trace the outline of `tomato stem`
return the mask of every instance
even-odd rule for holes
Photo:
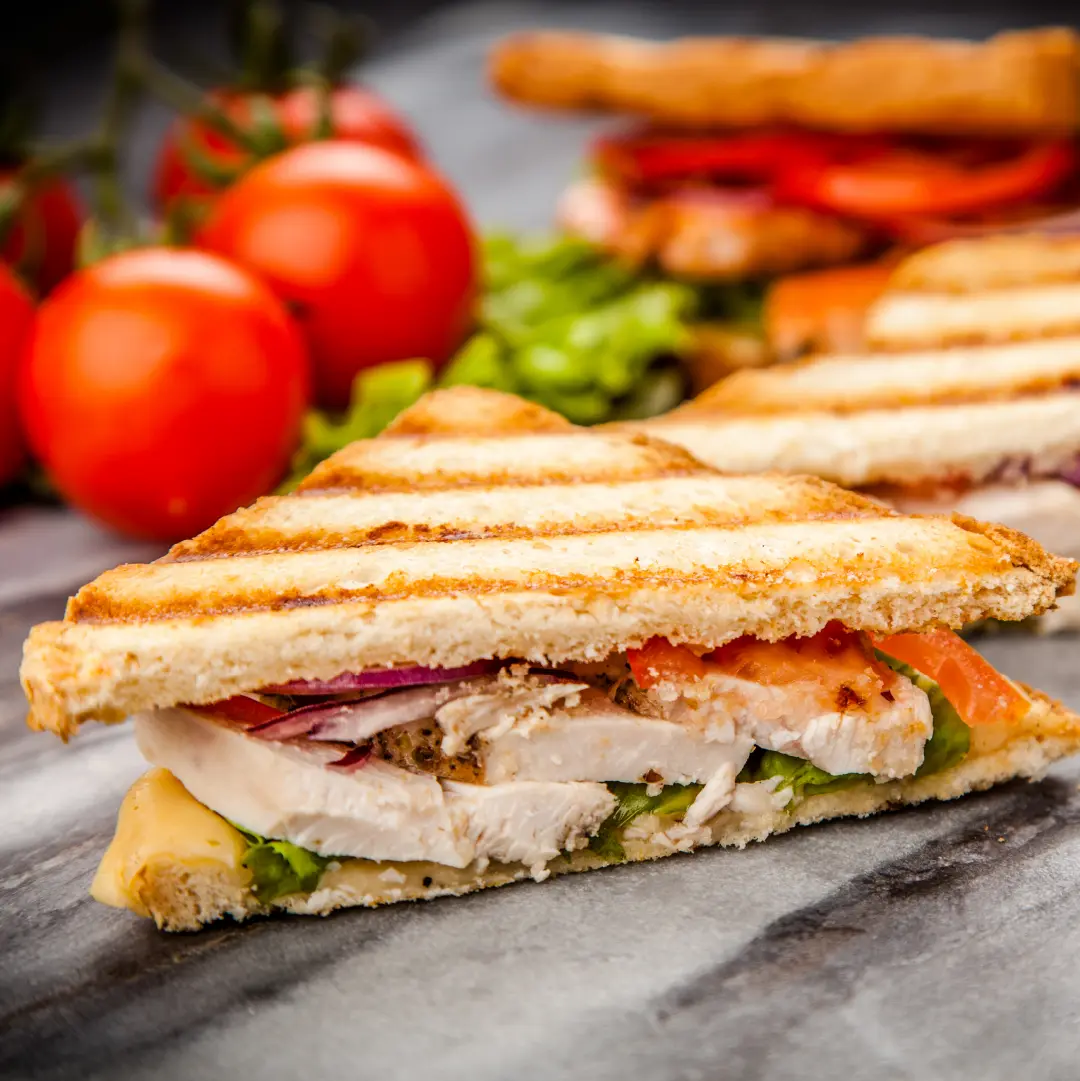
[[[290,61],[287,32],[280,7],[274,0],[248,0],[240,6],[239,23],[236,34],[236,50],[240,64],[240,75],[236,82],[237,89],[275,94],[283,90]]]
[[[136,77],[145,91],[163,101],[178,112],[190,116],[214,130],[238,146],[252,153],[259,153],[258,139],[254,138],[212,102],[207,99],[200,88],[167,69],[147,54],[142,53],[135,59]]]
[[[368,53],[375,34],[374,26],[370,20],[360,15],[345,15],[326,5],[312,5],[311,10],[315,32],[321,44],[321,59],[317,67],[310,70],[330,87],[341,84],[349,70],[361,61]],[[294,74],[294,82],[302,82],[309,69],[301,69]]]

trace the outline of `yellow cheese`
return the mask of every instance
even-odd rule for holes
[[[128,908],[145,917],[154,914],[148,905],[144,885],[154,879],[157,868],[180,867],[193,874],[203,871],[241,891],[250,882],[250,873],[240,863],[248,845],[241,834],[226,821],[194,799],[172,774],[164,769],[152,769],[131,787],[120,808],[116,833],[101,862],[91,888],[91,895],[98,901],[115,907]]]

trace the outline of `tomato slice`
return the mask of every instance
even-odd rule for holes
[[[857,691],[863,699],[887,689],[895,682],[896,674],[876,659],[865,637],[849,629],[837,621],[832,621],[814,636],[792,636],[773,643],[747,636],[728,643],[704,657],[711,668],[728,675],[766,685],[814,684],[823,689],[827,699],[834,699],[838,689],[845,686]]]
[[[976,651],[955,633],[945,628],[921,634],[901,634],[873,639],[875,646],[883,652],[908,665],[938,683],[943,693],[968,725],[977,725],[1004,721],[1014,722],[1024,716],[1030,707],[1030,702],[1020,689],[999,673]]]
[[[863,326],[868,309],[884,291],[895,267],[890,261],[864,264],[785,276],[774,282],[766,294],[763,313],[765,335],[776,354],[782,357],[793,357],[809,352],[852,352],[864,347]]]
[[[213,719],[223,719],[249,727],[272,720],[283,715],[282,711],[245,695],[241,695],[206,705],[189,706],[185,708]]]
[[[848,163],[829,163],[797,169],[781,178],[778,195],[791,201],[863,219],[887,219],[913,215],[932,217],[971,214],[990,208],[1031,200],[1055,188],[1077,168],[1077,150],[1070,140],[1034,143],[1011,157],[991,163],[963,164],[944,155],[899,148]]]
[[[744,181],[772,181],[781,171],[797,166],[825,165],[834,157],[841,137],[797,131],[764,132],[710,137],[646,132],[617,137],[607,137],[597,140],[593,148],[593,160],[606,173],[633,184],[645,184],[699,177]]]
[[[706,674],[706,664],[686,645],[676,645],[661,637],[654,637],[638,649],[627,649],[627,659],[636,682],[642,689],[648,689],[665,680],[701,679]]]

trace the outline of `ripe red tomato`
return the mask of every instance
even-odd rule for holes
[[[24,442],[21,433],[16,402],[17,372],[26,336],[33,322],[34,311],[32,302],[24,287],[10,271],[0,265],[0,486],[14,480],[21,470],[25,460]]]
[[[17,220],[0,253],[3,262],[18,269],[41,294],[53,289],[72,269],[83,217],[81,207],[73,188],[64,180],[56,180],[42,186],[34,191],[23,204]],[[12,174],[0,174],[0,184]]]
[[[179,196],[205,198],[215,195],[218,190],[196,173],[185,157],[184,144],[191,143],[217,166],[226,170],[243,165],[245,153],[224,136],[196,120],[182,119],[173,124],[161,147],[155,168],[153,193],[157,206],[164,208]],[[420,146],[408,123],[374,92],[355,86],[340,86],[331,91],[329,101],[332,134],[334,139],[377,146],[415,160],[423,158]],[[289,142],[299,143],[312,139],[319,121],[319,99],[313,87],[300,87],[272,99],[275,116]],[[218,90],[210,95],[212,101],[225,111],[233,121],[247,128],[252,124],[251,95]]]
[[[347,406],[354,376],[362,369],[388,361],[425,357],[437,364],[449,358],[470,326],[476,281],[474,246],[468,220],[456,196],[443,180],[423,166],[379,149],[338,142],[317,142],[300,146],[262,162],[218,199],[196,242],[226,256],[261,276],[298,317],[311,350],[317,402],[330,409]]]
[[[61,493],[76,506],[125,533],[160,540],[175,540],[205,528],[221,516],[270,489],[283,474],[296,445],[309,395],[308,363],[301,336],[286,311],[260,281],[224,260],[203,252],[148,247],[114,256],[73,275],[42,304],[20,368],[19,403],[30,444]]]

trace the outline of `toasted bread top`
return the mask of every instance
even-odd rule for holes
[[[725,477],[675,447],[637,434],[570,429],[509,396],[463,388],[431,395],[399,420],[393,434],[346,448],[315,471],[300,491],[240,510],[154,564],[122,566],[99,577],[70,600],[65,620],[36,626],[26,644],[21,674],[33,725],[68,735],[83,720],[115,721],[138,709],[212,701],[275,683],[388,665],[457,665],[487,657],[519,657],[541,662],[600,658],[658,635],[709,646],[749,633],[768,639],[815,632],[832,618],[879,633],[965,623],[978,618],[1018,619],[1044,610],[1070,588],[1076,565],[1052,556],[1020,533],[963,519],[904,517],[873,500],[803,477]],[[523,428],[507,434],[500,416]],[[465,435],[450,434],[456,416]]]
[[[652,434],[683,446],[719,469],[745,473],[773,471],[813,474],[849,487],[888,485],[909,486],[942,481],[979,483],[993,478],[1003,465],[1027,464],[1033,475],[1048,476],[1073,468],[1080,450],[1080,403],[1074,393],[1055,393],[1004,400],[873,408],[844,413],[819,408],[770,414],[721,412],[701,408],[677,412],[643,424]]]
[[[994,135],[1066,134],[1080,127],[1080,37],[1070,29],[1049,29],[1003,33],[981,42],[905,37],[869,38],[841,44],[781,38],[691,38],[661,43],[595,34],[553,31],[519,33],[500,42],[490,56],[490,80],[504,96],[523,103],[551,109],[604,110],[637,115],[665,125],[710,128],[796,125],[842,132],[901,132]]]
[[[796,364],[745,370],[730,375],[675,412],[679,417],[705,412],[768,413],[810,411],[854,412],[872,408],[1014,398],[1062,388],[1080,381],[1080,337],[1070,337],[981,346],[892,353],[829,355]]]
[[[1080,237],[1026,233],[951,240],[930,246],[905,257],[896,267],[888,283],[891,291],[910,291],[976,293],[1019,286],[1034,286],[1065,282],[1080,283]]]

